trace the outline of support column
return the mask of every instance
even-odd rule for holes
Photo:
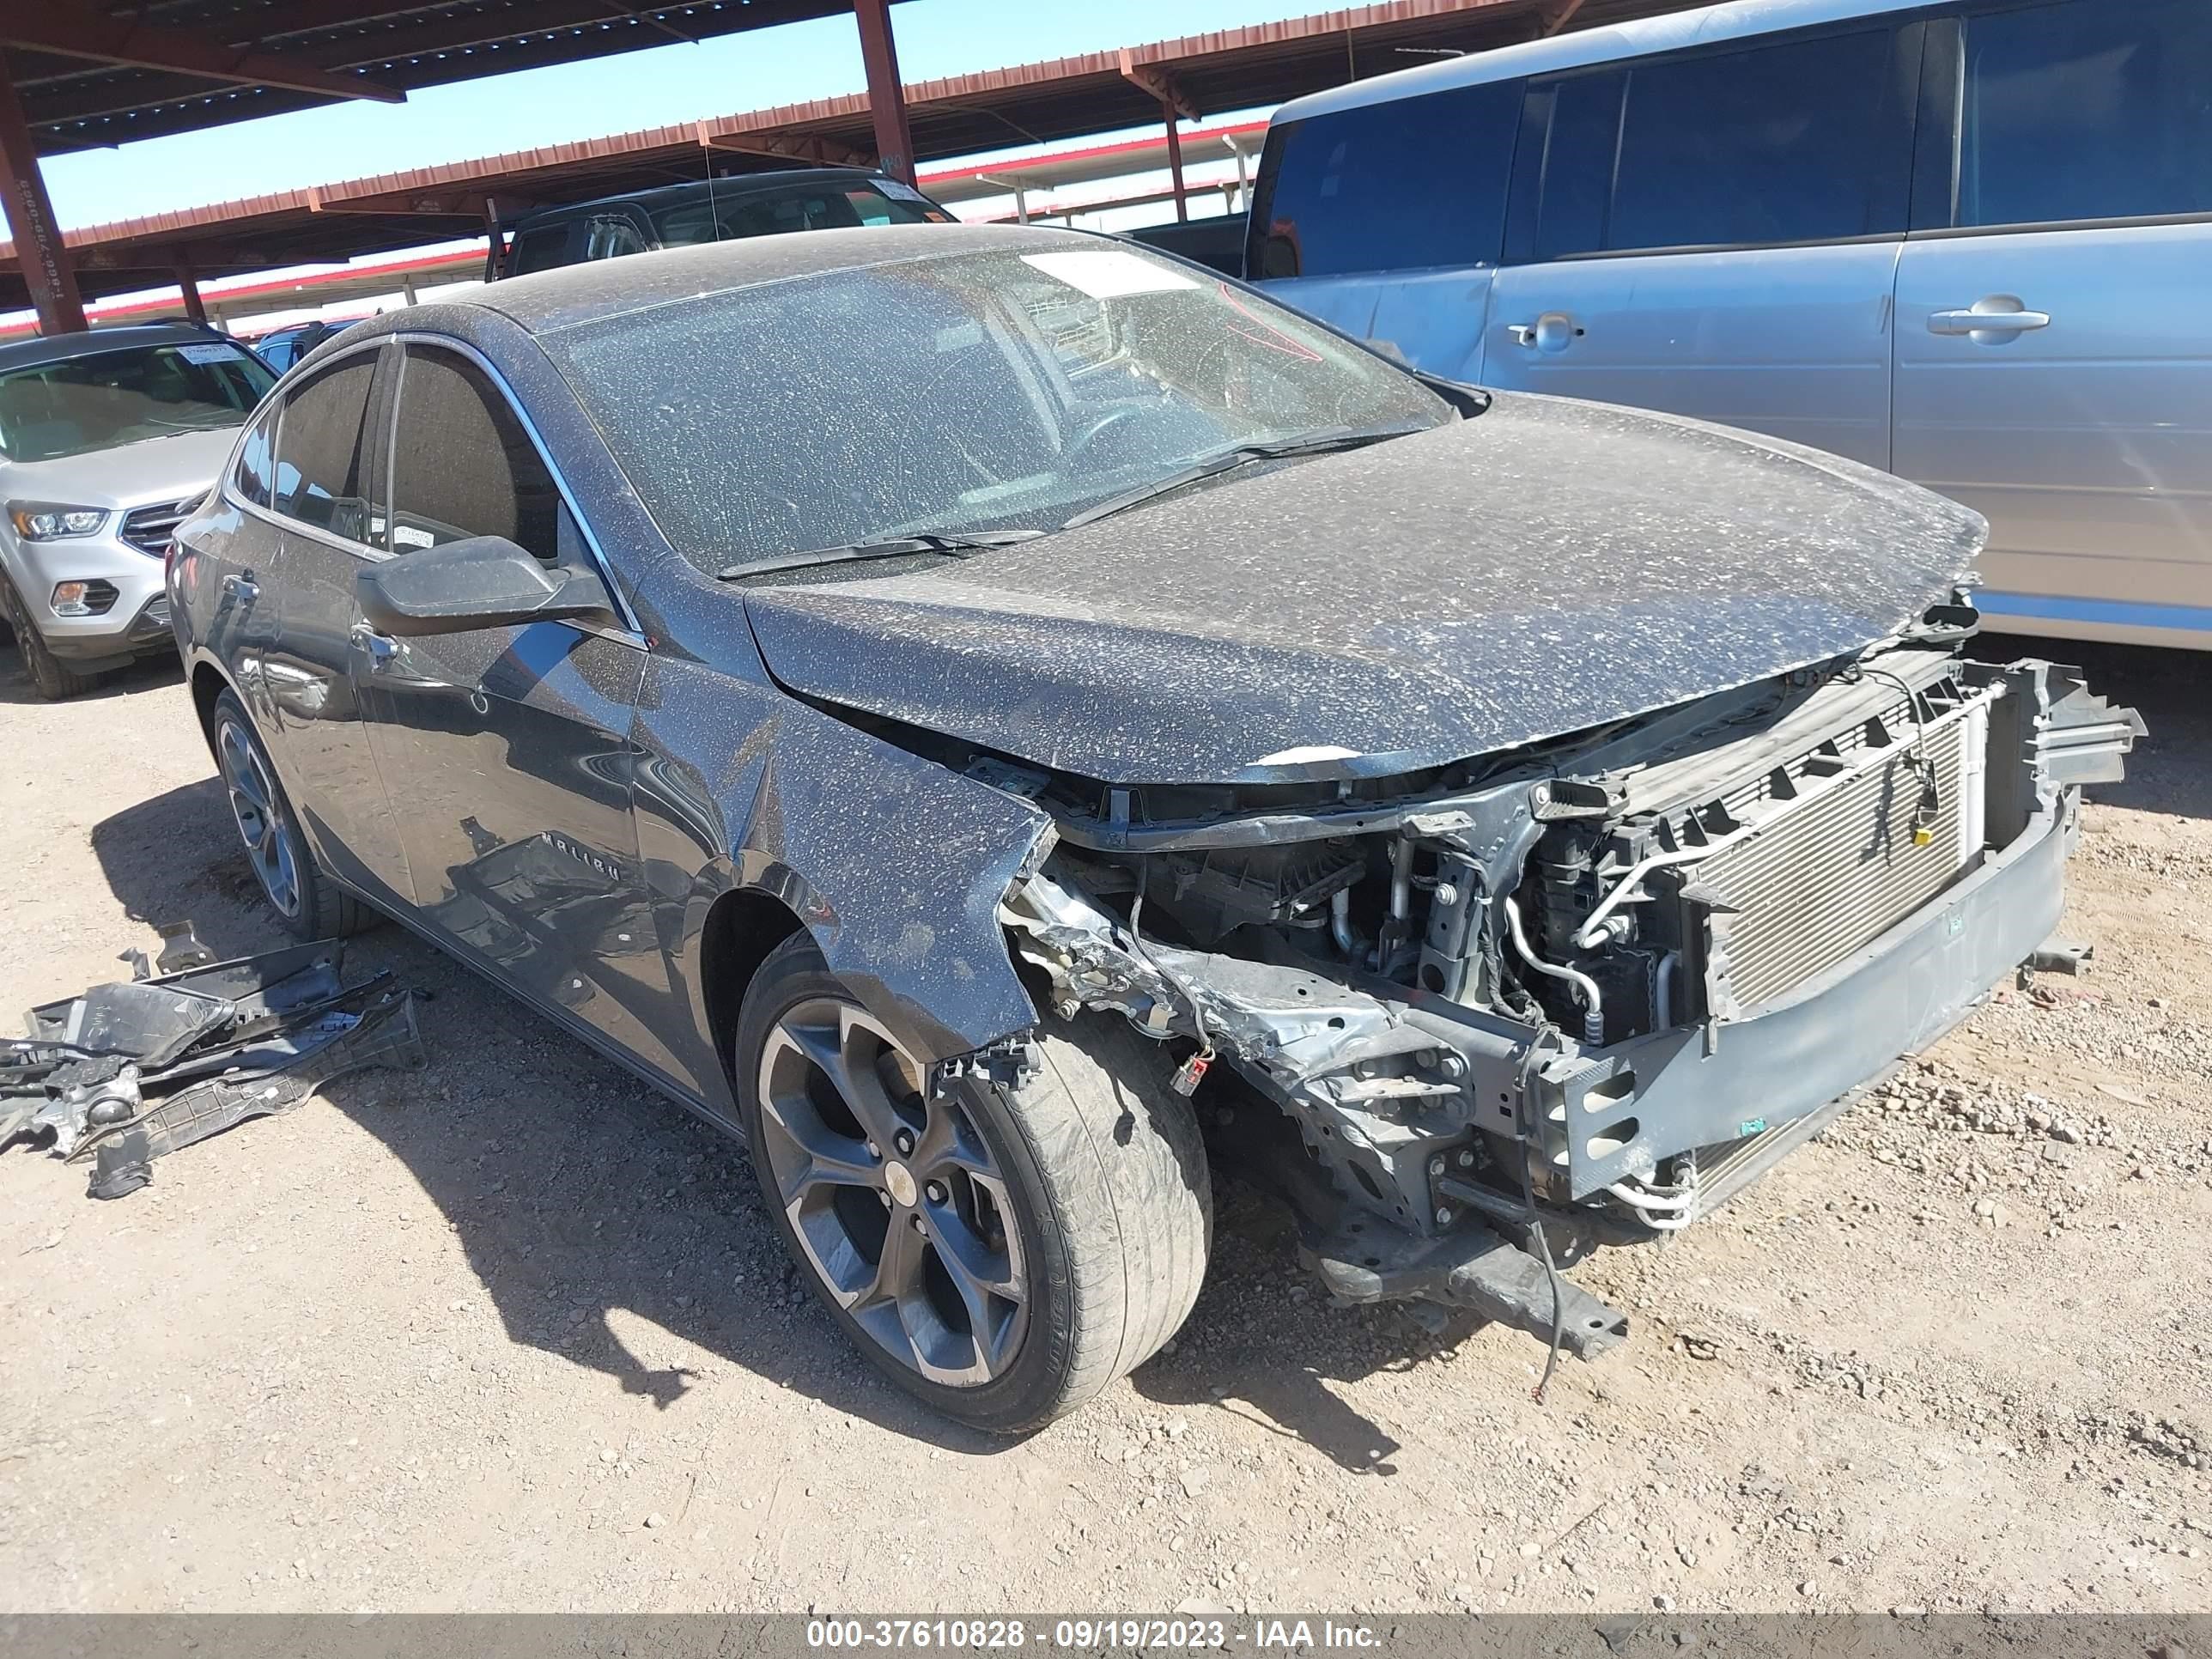
[[[0,57],[0,200],[42,334],[49,335],[84,331],[87,325],[82,297],[72,266],[41,175],[28,125],[3,59]]]
[[[187,261],[178,261],[173,267],[173,274],[179,288],[185,314],[190,320],[203,326],[208,325],[209,319],[192,267]]]
[[[414,272],[410,271],[401,273],[401,289],[405,307],[413,307],[419,303]]]
[[[1168,153],[1177,221],[1187,223],[1188,217],[1187,193],[1178,125],[1178,112],[1171,103],[1163,99],[1161,105],[1165,125]]]
[[[488,194],[483,198],[483,213],[488,236],[488,244],[483,280],[487,284],[499,280],[504,274],[507,251],[502,235],[500,214],[496,198]]]
[[[889,12],[889,0],[854,0],[860,35],[879,167],[884,173],[911,185],[915,181],[913,145],[896,54],[895,39]]]

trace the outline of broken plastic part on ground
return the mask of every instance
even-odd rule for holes
[[[168,971],[148,977],[144,952],[131,953],[137,978],[95,986],[76,997],[31,1009],[25,1038],[0,1042],[0,1146],[51,1133],[53,1156],[94,1165],[88,1190],[94,1197],[121,1197],[150,1181],[150,1161],[252,1119],[292,1110],[331,1078],[373,1066],[418,1069],[427,1063],[415,1017],[413,992],[392,987],[383,971],[348,986],[343,976],[343,945],[330,939],[216,963],[187,925],[161,929],[165,945],[155,966]]]

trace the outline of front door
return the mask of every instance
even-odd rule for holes
[[[1492,385],[1625,404],[1747,428],[1885,467],[1889,460],[1890,304],[1911,190],[1911,137],[1922,27],[1872,19],[1752,47],[1737,46],[1530,82],[1507,214],[1507,263],[1492,285],[1483,375]]]
[[[1936,181],[1899,268],[1894,465],[1899,473],[1966,501],[1991,521],[1983,608],[2033,631],[2201,644],[2212,638],[2212,11],[2197,0],[2075,0],[1971,13],[1938,94],[1957,105],[1957,165]]]
[[[631,1009],[668,991],[638,864],[630,803],[630,725],[647,656],[641,639],[550,621],[404,639],[375,636],[356,665],[362,705],[381,770],[392,787],[421,919],[451,944],[535,999],[656,1062],[659,1048]],[[493,379],[470,356],[441,345],[409,343],[397,376],[391,486],[392,557],[469,536],[502,536],[552,563],[588,569],[595,562],[543,458]]]
[[[354,695],[353,661],[360,647],[353,579],[365,559],[379,556],[383,527],[376,508],[378,446],[369,441],[382,353],[372,347],[319,369],[287,393],[279,419],[270,510],[279,522],[283,575],[274,639],[260,653],[260,685],[269,718],[264,730],[301,825],[324,866],[347,884],[380,900],[405,902],[411,891],[401,839]]]

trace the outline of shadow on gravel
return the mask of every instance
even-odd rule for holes
[[[326,1085],[324,1097],[390,1150],[435,1204],[498,1310],[508,1338],[599,1371],[663,1409],[683,1409],[696,1375],[659,1354],[653,1327],[787,1388],[928,1443],[977,1455],[1012,1444],[949,1425],[873,1375],[815,1303],[767,1223],[744,1154],[722,1136],[394,924],[349,941],[348,978],[386,969],[427,997],[420,1014],[431,1066],[421,1074],[367,1072]],[[1334,1311],[1307,1293],[1281,1214],[1239,1186],[1224,1189],[1212,1273],[1175,1353],[1157,1358],[1133,1377],[1139,1392],[1161,1404],[1253,1407],[1277,1431],[1307,1442],[1346,1468],[1389,1475],[1398,1443],[1331,1393],[1326,1382],[1409,1366],[1433,1348],[1427,1335],[1397,1316]],[[250,954],[285,942],[235,842],[223,791],[213,776],[128,808],[95,825],[90,841],[110,887],[131,918],[154,925],[190,918],[219,957]],[[211,1159],[252,1155],[245,1137],[224,1137],[178,1156]],[[307,1132],[297,1124],[264,1128],[270,1137]],[[313,1160],[313,1149],[290,1146],[276,1155]]]
[[[2081,667],[2093,690],[2120,705],[2136,707],[2148,725],[2148,735],[2129,762],[2127,779],[2122,784],[2091,786],[2087,793],[2095,801],[2130,809],[2200,819],[2212,816],[2212,653],[1990,635],[1978,639],[1970,647],[1974,656],[1996,662],[2036,655]]]
[[[96,702],[133,695],[176,682],[182,677],[174,654],[164,653],[145,658],[100,678],[91,690],[67,700],[70,703]],[[11,636],[0,631],[0,706],[16,705],[46,706],[49,702],[34,690],[26,665]]]

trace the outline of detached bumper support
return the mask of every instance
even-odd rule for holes
[[[1442,1236],[1423,1238],[1401,1234],[1372,1221],[1357,1222],[1302,1254],[1334,1296],[1349,1304],[1414,1297],[1457,1306],[1548,1340],[1553,1324],[1553,1281],[1540,1261],[1488,1227],[1467,1223]],[[1626,1340],[1628,1316],[1591,1296],[1562,1274],[1559,1276],[1560,1346],[1579,1358],[1590,1359]]]

